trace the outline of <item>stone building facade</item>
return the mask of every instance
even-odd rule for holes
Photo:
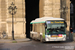
[[[39,14],[40,12],[40,17],[51,17],[64,18],[67,23],[67,34],[69,32],[70,24],[70,0],[40,0],[40,1],[39,5],[40,3],[39,7],[40,5],[39,9],[40,7]]]
[[[15,15],[14,16],[14,34],[15,36],[13,37],[18,38],[24,38],[27,36],[25,35],[26,29],[26,24],[25,13],[26,15],[25,10],[25,0],[0,0],[0,37],[2,34],[4,30],[8,36],[8,38],[12,38],[12,15],[9,14],[8,8],[11,4],[13,2],[17,8],[17,11]],[[67,23],[67,31],[69,31],[70,23],[70,0],[39,0],[39,16],[42,17],[51,17],[64,18]]]
[[[3,35],[4,34],[2,34],[4,30],[8,36],[6,37],[8,38],[12,38],[12,16],[13,15],[9,14],[9,9],[8,11],[9,5],[10,7],[12,2],[13,2],[17,8],[17,11],[15,15],[14,16],[14,35],[15,39],[18,38],[25,38],[26,37],[25,32],[26,32],[25,29],[26,26],[25,25],[26,22],[25,17],[25,0],[0,0],[0,35],[2,39]]]

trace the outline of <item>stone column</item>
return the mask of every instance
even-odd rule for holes
[[[1,0],[0,1],[0,37],[1,35]]]
[[[66,0],[66,7],[69,9],[65,10],[68,12],[66,12],[66,16],[67,28],[67,33],[69,33],[70,29],[70,0]]]
[[[43,10],[44,6],[43,8],[44,4],[44,0],[40,0],[39,3],[39,16],[42,17],[43,17]]]

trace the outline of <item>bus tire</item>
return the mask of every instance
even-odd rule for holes
[[[32,39],[32,34],[30,34],[30,38]]]
[[[41,37],[40,35],[40,42],[44,42],[43,39],[42,35]]]
[[[34,36],[32,33],[32,39],[34,39],[33,35]]]

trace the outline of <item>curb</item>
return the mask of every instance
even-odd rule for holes
[[[2,41],[2,42],[0,40],[0,43],[8,43],[12,43],[12,41],[5,41],[7,42]]]
[[[4,40],[0,40],[0,43],[17,43],[24,42],[28,42],[32,40],[28,39],[20,39],[12,40],[8,40],[2,39]]]
[[[18,43],[23,42],[29,42],[31,40],[22,41],[18,41],[14,40]]]

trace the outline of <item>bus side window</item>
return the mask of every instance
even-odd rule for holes
[[[35,27],[36,25],[34,23],[34,33],[35,31]]]
[[[37,25],[36,23],[34,28],[35,32],[37,32]]]
[[[34,30],[35,28],[35,24],[32,24],[32,31],[36,31]]]

